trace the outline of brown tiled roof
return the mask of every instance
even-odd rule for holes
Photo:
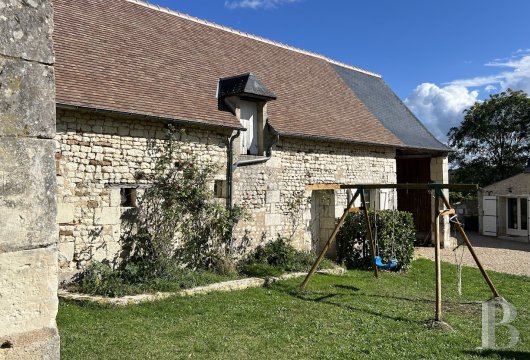
[[[404,145],[395,135],[382,125],[341,79],[328,60],[222,29],[124,0],[55,0],[55,34],[57,101],[59,103],[210,123],[216,125],[239,127],[235,116],[228,112],[219,110],[216,95],[218,78],[252,72],[278,97],[268,105],[269,122],[279,133],[366,143],[374,143],[398,146]]]

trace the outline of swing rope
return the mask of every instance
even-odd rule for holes
[[[382,259],[380,255],[380,249],[378,236],[377,217],[377,211],[374,207],[374,236],[376,248],[375,250],[376,254],[375,258],[377,267],[381,269],[395,269],[397,265],[397,261],[395,258],[395,249],[394,245],[395,241],[394,234],[395,223],[394,214],[394,210],[392,216],[391,247],[391,258],[388,263],[383,263]],[[386,202],[386,192],[385,194],[385,204]],[[381,192],[378,193],[381,195]]]
[[[379,245],[378,236],[377,217],[377,212],[375,208],[374,210],[374,235],[376,250],[376,256],[379,256]]]
[[[391,253],[392,259],[395,259],[395,214],[396,210],[395,208],[394,193],[392,190],[392,230],[391,237],[392,241],[391,244]]]
[[[457,288],[459,296],[462,296],[462,268],[464,252],[465,252],[464,242],[463,242],[459,244],[453,249],[453,253],[455,257],[455,261],[457,268]],[[449,218],[450,222],[455,223],[459,222],[458,221],[457,215],[455,215]],[[457,254],[457,249],[459,248],[462,247],[462,250],[460,255],[460,259],[458,259]],[[453,229],[453,237],[457,238],[456,237],[456,229]],[[457,219],[455,222],[455,218]]]

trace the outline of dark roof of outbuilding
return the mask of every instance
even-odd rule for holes
[[[234,115],[220,107],[216,92],[219,79],[251,72],[267,87],[258,88],[255,82],[246,82],[243,92],[252,92],[277,96],[277,100],[269,103],[267,110],[269,123],[282,135],[306,137],[356,143],[377,144],[401,148],[412,147],[412,143],[401,140],[397,127],[408,124],[399,118],[393,126],[354,91],[342,78],[334,65],[338,65],[354,73],[362,74],[376,81],[381,78],[376,74],[331,60],[323,56],[230,29],[137,0],[54,0],[54,46],[56,53],[56,101],[60,104],[115,111],[236,128],[241,127]],[[428,149],[445,149],[421,142],[416,147]],[[410,113],[398,110],[397,115],[411,117]],[[383,90],[392,93],[389,88]]]
[[[368,108],[377,119],[382,122],[384,126],[397,136],[407,147],[445,151],[452,150],[436,139],[403,103],[381,78],[372,76],[337,65],[332,65],[338,74],[355,94]]]
[[[272,100],[276,99],[276,95],[269,90],[264,84],[260,82],[253,73],[246,74],[224,78],[219,80],[219,98],[235,95],[252,97],[260,99],[268,99]]]

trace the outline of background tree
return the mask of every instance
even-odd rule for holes
[[[507,91],[492,95],[485,101],[476,103],[464,111],[465,117],[460,126],[451,128],[448,134],[449,145],[457,150],[448,157],[453,169],[451,173],[451,180],[455,182],[474,183],[484,186],[509,177],[521,172],[529,156],[530,143],[529,139],[530,131],[530,98],[522,91],[515,91],[508,89]]]

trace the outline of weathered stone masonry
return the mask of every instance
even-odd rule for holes
[[[58,191],[58,221],[60,225],[59,260],[64,279],[92,260],[114,259],[119,249],[121,204],[120,187],[148,185],[146,180],[139,177],[139,173],[149,174],[153,170],[155,154],[151,151],[150,142],[163,142],[167,126],[162,122],[106,115],[102,113],[59,109],[57,115],[56,156]],[[274,148],[272,157],[267,163],[237,169],[234,175],[234,200],[250,212],[252,220],[240,224],[236,232],[239,237],[247,230],[255,246],[264,238],[270,239],[280,234],[291,238],[297,247],[308,250],[317,247],[317,238],[326,236],[333,229],[334,218],[340,214],[346,201],[346,192],[338,192],[329,199],[333,205],[317,215],[308,200],[312,193],[304,190],[304,185],[312,183],[357,182],[395,182],[395,152],[389,148],[327,143],[319,141],[282,138]],[[215,179],[226,179],[227,143],[230,131],[188,126],[181,140],[182,150],[219,165],[219,172]]]
[[[56,153],[56,167],[58,188],[57,192],[59,233],[59,263],[64,276],[83,267],[91,260],[113,260],[119,249],[121,205],[121,188],[125,186],[133,187],[147,185],[147,180],[142,179],[142,174],[149,175],[153,171],[157,155],[153,150],[153,143],[165,142],[167,127],[163,122],[108,116],[102,114],[68,110],[58,110],[57,117]],[[218,132],[199,128],[187,127],[186,132],[180,136],[182,151],[197,154],[199,159],[210,161],[219,165],[219,173],[216,177],[225,178],[226,150],[226,143],[229,133]]]
[[[56,221],[54,161],[55,111],[54,56],[52,47],[53,13],[51,1],[24,1],[0,0],[0,261],[0,359],[59,359],[59,338],[55,321],[57,310],[57,228]]]
[[[320,183],[391,183],[396,181],[395,152],[390,148],[326,142],[304,139],[282,138],[275,147],[272,158],[265,164],[238,169],[235,177],[236,185],[235,197],[236,201],[252,211],[252,221],[242,225],[251,230],[254,240],[259,240],[263,234],[269,239],[279,234],[289,237],[299,249],[309,250],[318,248],[318,242],[328,237],[334,227],[335,219],[340,216],[347,202],[345,191],[332,192],[325,198],[326,204],[318,204],[314,194],[304,190],[305,185]],[[322,207],[328,205],[324,212]]]

